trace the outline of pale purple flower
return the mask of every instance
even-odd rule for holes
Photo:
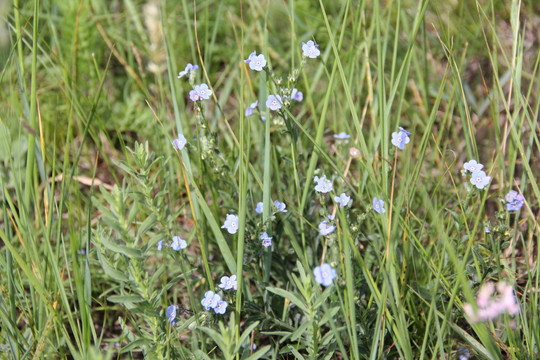
[[[168,306],[166,311],[167,317],[167,321],[173,326],[175,325],[175,321],[176,317],[177,308],[175,305],[171,305],[169,307]]]
[[[524,205],[525,199],[523,195],[513,190],[510,190],[509,192],[505,197],[507,209],[509,211],[520,211],[521,207]]]
[[[275,111],[279,110],[282,106],[282,100],[280,96],[278,95],[269,95],[267,100],[266,102],[266,106],[272,110]]]
[[[220,300],[220,302],[219,300],[214,308],[213,308],[216,314],[225,314],[228,304],[226,301],[222,300]]]
[[[173,140],[173,144],[176,149],[181,150],[183,149],[187,142],[186,139],[183,134],[179,134],[177,139]]]
[[[380,214],[385,213],[385,207],[384,209],[385,204],[383,200],[376,197],[374,197],[372,205],[374,211],[375,211]]]
[[[291,92],[291,99],[297,101],[297,102],[301,102],[303,99],[303,93],[295,88],[293,88]]]
[[[157,249],[158,251],[162,251],[162,248],[164,240],[160,240],[157,244]]]
[[[187,245],[186,241],[182,239],[178,236],[174,236],[172,239],[172,243],[170,246],[173,250],[178,251],[187,247]]]
[[[207,310],[214,309],[217,305],[220,300],[221,302],[221,297],[217,294],[216,294],[212,291],[207,291],[204,298],[201,302],[201,303],[205,308]]]
[[[230,234],[234,234],[237,232],[239,224],[239,219],[237,215],[233,215],[227,214],[226,219],[223,226],[220,228],[225,228]]]
[[[263,212],[263,202],[258,202],[256,206],[256,207],[255,211],[259,214],[262,214]]]
[[[319,224],[319,229],[320,235],[325,236],[327,236],[334,232],[336,228],[337,227],[333,225],[329,225],[329,223],[326,219]]]
[[[327,287],[331,285],[333,280],[337,275],[335,270],[328,264],[324,262],[321,266],[317,266],[313,271],[314,277],[315,275],[315,280],[317,283]]]
[[[410,139],[407,133],[408,132],[400,131],[398,132],[393,132],[392,135],[392,141],[391,139],[392,144],[402,150],[406,147],[404,146],[409,143]]]
[[[190,63],[188,63],[183,71],[179,72],[178,78],[181,78],[191,72],[193,72],[197,70],[198,69],[198,65],[193,65]]]
[[[212,94],[212,90],[210,89],[209,89],[208,85],[203,83],[204,84],[196,85],[195,85],[194,89],[198,95],[200,99],[209,99]]]
[[[485,171],[478,170],[472,173],[470,182],[474,185],[479,189],[483,189],[488,185],[491,180],[491,177],[486,175]]]
[[[335,202],[339,204],[341,208],[346,207],[349,203],[351,201],[351,197],[346,194],[347,193],[343,193],[339,196],[335,196],[334,198]]]
[[[201,100],[200,96],[199,95],[196,90],[190,90],[189,95],[190,99],[195,102]]]
[[[286,208],[286,204],[277,200],[274,201],[274,205],[277,209],[277,210],[283,213],[285,213],[287,212]]]
[[[232,288],[236,289],[237,285],[236,275],[232,275],[231,277],[223,276],[221,279],[221,285],[220,283],[219,287],[225,290],[234,289]]]
[[[333,190],[332,183],[330,180],[326,179],[326,175],[321,178],[317,176],[315,176],[314,181],[318,183],[317,184],[314,189],[318,192],[323,193],[327,193]]]
[[[248,117],[252,115],[254,110],[258,105],[258,101],[255,101],[248,106],[245,111],[245,116]]]
[[[335,134],[332,136],[336,139],[341,140],[346,140],[350,138],[351,136],[344,132],[340,132],[339,134]]]
[[[320,50],[318,49],[319,45],[314,43],[314,41],[310,40],[306,43],[302,43],[303,56],[306,57],[313,58],[317,58],[320,54]]]
[[[262,245],[266,248],[267,248],[272,245],[272,237],[269,237],[267,233],[265,232],[263,232],[260,237],[260,238],[262,241]]]
[[[244,60],[245,63],[248,64],[251,69],[257,71],[262,71],[266,64],[267,63],[263,54],[256,55],[256,51],[254,51],[249,55],[248,59]]]
[[[398,130],[399,128],[400,132],[404,132],[407,136],[411,135],[411,133],[402,127],[398,127]]]
[[[498,295],[494,297],[495,285],[489,282],[482,286],[478,293],[476,302],[477,310],[475,310],[471,304],[465,303],[462,307],[472,323],[492,320],[505,313],[512,316],[518,314],[520,310],[519,304],[517,303],[512,286],[503,282],[499,282],[496,287]]]
[[[483,165],[479,163],[475,160],[471,160],[465,163],[464,162],[463,168],[468,171],[472,173],[479,171],[483,169],[484,165]]]

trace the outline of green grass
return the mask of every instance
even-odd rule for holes
[[[160,359],[457,359],[466,348],[472,359],[536,359],[540,353],[539,280],[540,126],[538,5],[533,1],[295,1],[93,1],[13,0],[0,15],[5,37],[0,36],[0,164],[0,303],[2,359],[96,359],[137,358]],[[519,314],[475,323],[465,315],[464,304],[473,304],[483,283],[504,281],[512,286],[520,308]],[[238,289],[219,292],[229,305],[224,316],[206,310],[200,305],[206,291],[217,291],[222,276],[238,275]],[[286,87],[302,90],[304,99],[274,113],[265,107],[266,98]],[[487,189],[477,190],[462,171],[464,162],[477,159],[492,179]],[[326,261],[338,272],[331,287],[316,284],[312,270]],[[197,108],[188,96],[193,84],[207,83],[214,93]],[[523,194],[526,201],[520,212],[506,212],[504,197],[511,189]],[[265,55],[270,71],[254,72],[243,61],[254,50]],[[390,141],[399,125],[412,132],[410,143],[400,151]],[[157,242],[179,235],[189,246],[178,252],[166,247],[158,253]],[[321,45],[318,59],[303,59],[301,45],[310,39]],[[332,179],[334,191],[326,195],[315,192],[315,176]],[[337,231],[326,237],[319,235],[318,224],[332,214]],[[240,226],[234,235],[221,228],[227,214],[238,214]],[[188,62],[200,65],[192,82],[176,76]],[[339,209],[332,198],[346,191],[353,205]],[[384,200],[386,212],[380,215],[371,209],[374,196]],[[177,152],[171,142],[183,133],[189,145]],[[262,248],[259,237],[264,230],[273,238],[272,248]],[[167,306],[178,305],[174,327],[167,320]],[[244,116],[244,109],[257,99],[260,106],[253,116]],[[352,136],[347,143],[338,141],[332,135],[344,131]],[[285,201],[288,213],[277,212],[273,200]],[[260,200],[264,202],[262,215],[253,211]]]

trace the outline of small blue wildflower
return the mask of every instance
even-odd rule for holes
[[[303,56],[306,57],[313,58],[317,58],[320,54],[320,50],[318,49],[319,45],[314,43],[314,41],[310,40],[306,43],[302,43]]]
[[[175,324],[176,314],[177,308],[175,305],[171,305],[168,307],[167,308],[166,312],[167,316],[167,320],[173,327]]]
[[[317,283],[327,287],[331,285],[333,280],[337,275],[335,270],[328,264],[324,262],[321,266],[317,266],[313,271],[314,277],[315,275],[315,280]]]
[[[217,294],[216,294],[212,291],[207,291],[204,298],[201,302],[201,305],[205,306],[205,310],[207,310],[214,309],[217,305],[220,300],[221,302],[221,297]]]
[[[263,212],[263,202],[258,202],[256,206],[256,207],[255,211],[259,214],[262,214]]]
[[[399,149],[403,150],[406,144],[410,143],[410,139],[407,133],[408,132],[401,131],[397,132],[393,132],[392,135],[392,144],[399,148]]]
[[[79,249],[81,250],[77,250],[77,254],[81,255],[85,255],[86,251],[85,253],[85,249]]]
[[[327,220],[323,220],[319,225],[319,229],[320,235],[325,236],[327,236],[334,232],[336,228],[334,225],[329,225]]]
[[[248,64],[251,69],[257,71],[262,71],[266,64],[267,63],[263,54],[256,55],[256,51],[254,51],[249,55],[248,59],[244,60],[245,63]]]
[[[341,140],[346,140],[350,138],[350,134],[349,136],[348,134],[344,132],[340,132],[339,134],[335,134],[332,136],[336,139]]]
[[[219,300],[214,308],[213,308],[216,314],[225,314],[228,304],[227,302],[223,300]]]
[[[483,165],[479,163],[475,160],[470,160],[470,161],[465,163],[463,166],[464,169],[469,171],[472,173],[479,171],[483,169],[484,165]]]
[[[274,201],[274,205],[277,209],[277,210],[283,213],[285,213],[287,212],[286,208],[286,204],[284,202],[280,202],[277,200]]]
[[[189,95],[190,99],[195,102],[201,100],[200,96],[199,95],[196,90],[190,90]]]
[[[269,95],[267,100],[266,102],[266,106],[272,110],[275,111],[279,110],[282,106],[282,100],[280,96],[278,95]]]
[[[209,99],[212,94],[212,90],[209,89],[208,85],[203,83],[204,84],[196,85],[195,85],[194,89],[201,99]]]
[[[468,360],[470,357],[470,352],[467,348],[463,347],[460,347],[458,350],[458,359],[461,360]]]
[[[230,234],[234,234],[237,232],[239,223],[239,219],[237,215],[233,215],[227,214],[226,217],[224,224],[221,228],[225,228]]]
[[[478,170],[474,172],[473,171],[470,182],[474,185],[479,189],[483,189],[488,185],[491,180],[491,177],[487,176],[485,172],[480,170]]]
[[[182,239],[178,236],[174,236],[172,239],[172,243],[170,246],[173,250],[178,251],[187,247],[187,245],[186,241]]]
[[[293,88],[291,92],[291,99],[297,101],[297,102],[301,102],[303,99],[303,93],[295,88]]]
[[[264,122],[266,122],[266,116],[262,115],[261,116],[261,120]]]
[[[187,141],[183,134],[179,134],[177,139],[173,140],[173,144],[176,149],[181,150],[183,149],[187,142]]]
[[[507,209],[509,211],[520,211],[521,208],[524,204],[525,200],[523,195],[513,190],[510,190],[508,194],[507,193],[505,197]]]
[[[384,201],[381,198],[380,200],[376,197],[374,197],[372,205],[374,211],[375,211],[380,214],[385,212],[386,211],[384,207],[385,205]]]
[[[198,69],[198,65],[193,65],[190,63],[188,63],[183,71],[179,72],[178,78],[181,78],[191,72],[193,72],[197,70]]]
[[[164,240],[160,240],[157,244],[157,251],[162,251],[163,244]]]
[[[262,241],[262,245],[266,248],[267,248],[272,245],[272,237],[269,237],[267,233],[265,232],[263,232],[260,237],[260,238]]]
[[[334,198],[335,202],[339,204],[341,208],[346,207],[349,203],[351,199],[352,198],[345,193],[343,193],[339,196],[335,196]]]
[[[323,193],[327,193],[331,191],[332,191],[332,183],[330,180],[326,179],[326,175],[321,178],[317,177],[316,175],[314,179],[317,184],[314,189],[318,192]]]
[[[258,101],[255,101],[248,106],[245,111],[245,115],[246,117],[250,117],[253,113],[254,109],[258,106]]]
[[[398,127],[398,130],[399,128],[400,132],[404,132],[407,136],[411,135],[411,133],[402,127]]]
[[[221,279],[221,285],[220,283],[219,287],[225,290],[229,290],[234,288],[236,291],[237,285],[236,275],[232,275],[231,277],[223,276]]]
[[[489,227],[487,226],[485,226],[485,233],[490,233],[491,231]]]

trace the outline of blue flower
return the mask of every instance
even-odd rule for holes
[[[324,262],[321,266],[317,266],[313,271],[314,277],[315,275],[315,280],[317,283],[327,287],[331,285],[333,280],[337,275],[335,270],[328,264]]]
[[[509,211],[520,211],[521,208],[524,204],[525,200],[523,195],[513,190],[510,190],[508,194],[505,197],[507,209]]]
[[[190,90],[189,95],[190,99],[195,102],[201,100],[199,95],[196,90]]]
[[[225,314],[228,304],[227,302],[223,300],[219,300],[214,308],[213,308],[216,314]]]
[[[319,229],[320,235],[325,236],[327,236],[334,232],[336,228],[334,225],[329,225],[327,220],[323,221],[319,224]]]
[[[194,89],[198,95],[201,99],[209,99],[212,94],[212,90],[209,89],[208,85],[203,83],[204,84],[196,85],[195,85]],[[190,95],[191,97],[191,93],[190,91]]]
[[[165,240],[160,240],[157,244],[157,249],[158,251],[162,251],[163,241]]]
[[[341,140],[346,140],[350,138],[350,134],[349,136],[348,134],[344,132],[340,132],[339,134],[335,134],[332,136],[336,139]]]
[[[460,347],[458,350],[458,359],[461,360],[468,360],[470,357],[470,352],[467,348],[463,347]]]
[[[302,43],[303,56],[306,57],[313,58],[317,58],[320,54],[320,50],[318,49],[319,45],[314,43],[311,39],[306,43]]]
[[[251,69],[257,71],[262,71],[267,62],[266,62],[265,58],[263,54],[256,55],[256,51],[254,51],[249,55],[248,59],[244,60],[245,63],[248,64]]]
[[[188,63],[183,71],[179,72],[178,78],[181,78],[191,72],[193,72],[198,69],[198,65],[193,65],[190,63]]]
[[[272,110],[276,111],[280,109],[282,106],[282,100],[280,96],[278,95],[269,95],[267,100],[266,102],[266,106]]]
[[[205,306],[205,310],[207,310],[214,309],[217,305],[220,300],[221,302],[221,297],[217,294],[216,294],[212,291],[207,291],[204,298],[201,302],[201,305]]]
[[[480,170],[478,170],[474,172],[473,171],[470,182],[474,185],[479,189],[483,189],[488,185],[491,180],[491,177],[487,176],[485,172]]]
[[[340,206],[341,208],[346,207],[349,203],[351,199],[352,198],[345,193],[343,193],[339,196],[335,196],[334,199]]]
[[[286,208],[286,204],[284,202],[280,202],[277,200],[275,200],[273,204],[277,209],[279,211],[283,213],[285,213],[287,212]]]
[[[255,211],[259,214],[263,213],[263,202],[258,202],[256,206],[256,207]]]
[[[469,171],[472,173],[479,171],[483,169],[484,165],[483,165],[479,163],[475,160],[470,160],[470,161],[465,163],[463,166],[464,169]]]
[[[187,247],[187,245],[186,241],[182,239],[178,236],[174,236],[172,239],[172,243],[170,246],[173,250],[178,251]]]
[[[293,88],[291,92],[291,99],[296,100],[294,101],[301,102],[303,99],[303,93],[295,88]]]
[[[487,226],[485,226],[485,233],[490,233],[491,231],[489,227]]]
[[[399,148],[399,149],[403,150],[406,144],[410,143],[410,139],[408,136],[409,133],[405,131],[400,131],[398,132],[393,132],[392,135],[392,144]]]
[[[260,238],[262,241],[262,245],[266,248],[267,248],[272,245],[272,237],[269,237],[267,233],[265,232],[263,232],[260,237]]]
[[[187,142],[186,139],[183,134],[179,134],[178,138],[174,140],[173,139],[173,144],[176,149],[181,150],[183,149]]]
[[[380,214],[385,212],[386,211],[384,207],[385,205],[384,201],[381,198],[380,200],[376,197],[374,197],[372,205],[374,211],[375,211]]]
[[[224,224],[221,228],[225,228],[230,234],[234,234],[237,232],[239,223],[239,219],[237,215],[233,215],[227,214],[226,217]]]
[[[220,283],[219,287],[225,290],[233,289],[233,287],[236,291],[237,285],[236,275],[232,275],[231,277],[223,276],[221,279],[221,285]]]
[[[411,135],[411,133],[402,127],[398,127],[398,130],[399,128],[400,132],[404,132],[407,136],[410,135]]]
[[[167,320],[173,327],[175,324],[176,314],[177,308],[175,305],[171,305],[168,307],[167,308],[166,312],[167,316]]]
[[[317,176],[315,176],[314,181],[318,183],[317,184],[314,189],[318,192],[323,193],[327,193],[331,191],[332,191],[332,183],[330,180],[326,179],[326,175],[321,178]]]
[[[258,101],[255,101],[246,108],[245,112],[245,116],[248,117],[252,115],[254,110],[258,105]]]

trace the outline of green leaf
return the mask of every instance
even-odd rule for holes
[[[267,290],[278,295],[284,297],[282,298],[288,299],[294,304],[300,308],[300,309],[306,313],[310,313],[309,312],[307,305],[296,295],[288,291],[279,288],[273,287],[267,287],[266,290]]]
[[[145,301],[144,299],[137,295],[112,295],[106,298],[109,302],[123,304],[126,303],[137,303]]]
[[[141,250],[123,245],[110,241],[104,237],[100,237],[99,239],[102,245],[109,250],[114,252],[117,253],[122,254],[128,257],[133,258],[141,259],[142,258],[142,254]]]
[[[270,345],[267,345],[265,346],[259,350],[258,350],[247,358],[245,359],[248,360],[255,360],[260,358],[267,353],[270,348]]]
[[[124,282],[128,282],[129,278],[122,272],[114,268],[108,261],[101,253],[101,252],[98,248],[97,251],[98,259],[105,273],[112,278],[118,281]]]

